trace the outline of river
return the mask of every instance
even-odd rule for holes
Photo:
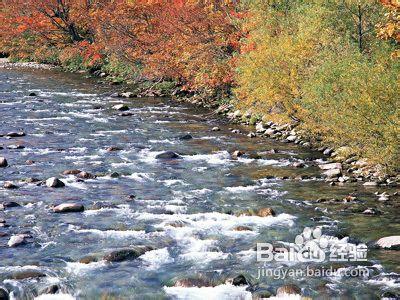
[[[161,299],[249,299],[258,291],[275,294],[277,288],[285,284],[296,284],[305,296],[344,299],[374,299],[390,293],[400,295],[400,255],[396,252],[369,249],[366,261],[309,263],[271,261],[264,266],[268,269],[281,269],[330,266],[343,271],[366,267],[369,272],[366,276],[343,276],[339,274],[316,277],[297,276],[284,278],[258,275],[264,264],[256,260],[257,243],[293,243],[306,227],[320,228],[330,242],[344,240],[353,244],[363,244],[400,231],[400,206],[395,203],[379,203],[375,194],[379,188],[367,188],[357,183],[332,187],[322,180],[316,163],[324,160],[322,155],[297,146],[263,138],[250,138],[243,134],[231,133],[231,127],[248,133],[248,128],[230,124],[209,115],[209,111],[184,104],[179,104],[167,98],[146,98],[124,99],[109,97],[117,88],[99,84],[97,80],[51,70],[4,70],[0,71],[0,133],[23,130],[27,136],[12,138],[0,137],[0,155],[7,158],[9,167],[0,169],[0,186],[11,180],[19,189],[0,189],[0,202],[11,201],[21,205],[0,210],[0,216],[7,224],[0,229],[0,285],[8,290],[14,299],[32,299],[41,294],[56,292],[55,296],[42,295],[41,299]],[[117,262],[107,262],[100,258],[112,251],[134,246],[149,246],[148,251],[136,259]],[[52,188],[22,181],[27,178],[47,179],[54,176],[58,177],[67,185],[62,188]],[[84,204],[85,212],[59,214],[52,211],[54,205],[73,202]],[[174,284],[177,279],[200,277],[212,282],[199,288]],[[96,174],[96,178],[79,180],[73,175],[59,175],[67,169],[77,169]],[[247,209],[272,208],[277,215],[264,217],[242,215]],[[17,247],[7,247],[10,235],[27,234],[27,242]],[[320,198],[341,199],[354,192],[359,200],[348,203],[315,201]],[[253,285],[230,285],[225,279],[243,274]],[[156,159],[157,155],[168,150],[179,153],[180,159]],[[128,104],[131,115],[122,116],[112,106],[121,103]],[[367,216],[359,212],[371,206],[382,214]],[[241,150],[248,154],[235,159],[230,156],[234,150]],[[291,165],[296,162],[305,162],[306,168],[297,169]],[[97,258],[87,264],[79,261],[88,256]],[[310,179],[293,179],[300,175],[308,175]],[[179,139],[189,132],[193,139]],[[11,145],[22,145],[21,149],[6,148]],[[34,275],[14,276],[28,271]],[[116,147],[118,151],[108,151],[107,147]],[[211,131],[217,125],[221,131]]]

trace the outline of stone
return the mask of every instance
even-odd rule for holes
[[[23,234],[17,234],[19,235],[15,235],[11,236],[7,244],[10,247],[16,247],[25,244],[26,242],[27,235]]]
[[[13,150],[17,150],[24,149],[25,147],[25,146],[18,144],[14,144],[16,145],[9,145],[8,144],[7,149]]]
[[[389,237],[384,237],[378,240],[375,244],[378,248],[392,250],[400,250],[400,236],[387,236]]]
[[[6,158],[2,157],[0,157],[0,167],[7,167],[8,166],[8,162],[7,162]]]
[[[241,113],[240,110],[236,110],[233,114],[233,116],[232,114],[233,118],[237,118],[241,117]]]
[[[378,183],[373,181],[369,181],[371,182],[366,182],[362,185],[364,186],[367,187],[374,187],[378,186]]]
[[[0,300],[9,300],[10,298],[8,291],[4,288],[0,287]]]
[[[298,138],[294,135],[290,135],[285,139],[289,142],[293,142]]]
[[[236,159],[244,155],[245,153],[245,152],[238,150],[234,151],[231,155],[232,159]]]
[[[287,285],[285,285],[278,288],[276,294],[277,297],[282,297],[290,295],[301,295],[301,290],[298,286],[291,284]]]
[[[36,96],[38,95],[34,92],[32,92],[28,94],[30,95],[28,96]]]
[[[154,158],[159,159],[181,159],[181,156],[176,153],[172,151],[168,151],[161,153],[155,156],[157,157]]]
[[[274,216],[275,216],[275,213],[273,209],[269,208],[262,208],[257,211],[257,216],[261,217]]]
[[[136,95],[134,93],[130,92],[123,92],[125,93],[121,93],[120,96],[120,97],[125,98],[132,98]]]
[[[263,133],[266,131],[266,127],[265,129],[264,126],[262,122],[259,122],[256,126],[256,132],[259,133]]]
[[[214,127],[213,126],[212,131],[220,131],[220,128],[218,127]]]
[[[62,172],[62,175],[76,175],[82,172],[81,170],[77,169],[73,169],[69,170],[66,170]]]
[[[381,213],[378,209],[374,208],[368,208],[362,212],[363,214],[368,215],[380,215]]]
[[[296,162],[291,165],[295,168],[304,168],[306,165],[302,162]]]
[[[329,156],[333,153],[333,149],[328,148],[324,150],[323,153],[325,155]]]
[[[267,136],[271,136],[274,135],[277,131],[275,129],[269,128],[265,130],[264,134],[269,135]]]
[[[133,260],[137,258],[143,254],[148,251],[153,250],[152,248],[148,247],[136,247],[134,248],[122,249],[113,251],[103,257],[104,260],[110,262],[120,262],[128,260]]]
[[[247,136],[250,138],[252,138],[256,137],[256,134],[254,132],[250,132]]]
[[[2,204],[4,208],[12,208],[19,207],[22,206],[18,203],[13,201],[4,201]]]
[[[113,178],[119,178],[120,176],[121,175],[117,172],[114,172],[110,174],[110,177]]]
[[[79,262],[80,263],[84,264],[88,264],[93,262],[97,262],[98,260],[98,258],[92,255],[88,255],[90,256],[86,256],[80,259]]]
[[[116,208],[118,207],[114,204],[109,202],[102,201],[98,201],[96,202],[92,205],[91,209],[96,210],[107,208]]]
[[[53,207],[53,212],[58,213],[66,213],[79,212],[83,212],[84,210],[84,206],[80,204],[76,203],[64,203]]]
[[[252,231],[252,228],[247,226],[238,226],[233,229],[236,231]]]
[[[239,129],[234,129],[230,131],[235,134],[240,134],[241,133]]]
[[[39,294],[41,295],[44,294],[56,294],[60,289],[58,285],[57,284],[53,284],[51,285],[46,287],[40,290]]]
[[[204,287],[212,286],[212,285],[209,279],[201,277],[197,277],[193,278],[183,278],[175,280],[174,285],[174,287],[182,287],[186,288],[195,287],[199,288]]]
[[[4,183],[3,188],[8,189],[16,189],[20,188],[11,182],[8,181]]]
[[[123,112],[117,115],[120,115],[118,116],[125,117],[132,116],[135,114],[131,112]]]
[[[64,187],[65,186],[64,182],[63,182],[57,178],[56,177],[52,177],[48,179],[47,178],[46,183],[45,181],[47,187],[58,188]]]
[[[193,139],[192,135],[188,134],[185,134],[185,135],[179,137],[179,140],[189,140]]]
[[[123,104],[117,104],[119,105],[114,105],[112,108],[112,109],[120,111],[125,111],[129,110],[129,107],[127,105]]]
[[[119,151],[124,150],[122,148],[114,146],[110,146],[112,147],[109,147],[105,150],[109,152]]]
[[[244,275],[241,274],[233,278],[228,279],[226,282],[233,285],[233,286],[237,286],[250,285],[249,281],[247,279]]]
[[[26,159],[25,164],[30,165],[32,165],[36,162],[32,160],[27,160]]]
[[[78,178],[85,179],[95,179],[96,177],[97,176],[88,172],[83,171],[79,173],[75,176]]]
[[[341,169],[330,169],[323,172],[323,175],[327,177],[328,178],[332,178],[339,177],[342,173]]]
[[[329,163],[327,164],[322,164],[318,165],[319,168],[323,170],[340,169],[342,169],[342,167],[341,163]]]
[[[20,132],[10,132],[4,135],[7,137],[22,137],[26,135],[24,131],[23,133],[22,131]]]
[[[39,278],[46,277],[46,274],[38,270],[22,270],[24,271],[19,271],[12,274],[12,278],[15,280],[22,280],[26,279]]]

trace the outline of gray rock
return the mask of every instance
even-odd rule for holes
[[[12,274],[12,279],[16,280],[20,280],[37,278],[46,277],[46,274],[38,270],[25,270],[21,271],[18,271]]]
[[[290,142],[294,142],[297,138],[295,135],[291,135],[287,137],[286,140]]]
[[[53,208],[53,212],[58,213],[66,213],[79,212],[83,212],[84,210],[84,206],[80,204],[76,203],[63,203]]]
[[[114,105],[112,108],[112,109],[120,111],[125,111],[129,110],[129,107],[127,105],[123,104],[117,104],[119,105]]]
[[[276,130],[271,128],[267,128],[269,129],[266,129],[264,133],[269,136],[271,136],[275,134],[276,132]]]
[[[64,187],[65,185],[62,181],[55,177],[52,177],[48,179],[47,178],[46,183],[45,181],[47,187],[58,188]]]
[[[25,244],[26,242],[27,235],[23,234],[17,234],[19,235],[15,235],[11,236],[7,244],[10,247],[16,247]]]
[[[136,95],[134,93],[130,92],[125,92],[123,93],[122,93],[119,95],[123,98],[132,98]]]
[[[220,128],[218,127],[214,127],[213,126],[212,131],[220,131]]]
[[[400,236],[387,236],[389,237],[384,237],[378,240],[375,244],[378,248],[384,249],[395,250],[400,250]]]
[[[110,262],[120,262],[128,260],[133,260],[144,254],[144,253],[148,251],[153,250],[153,248],[147,247],[135,247],[133,248],[116,250],[111,252],[103,257],[104,260]]]
[[[252,138],[256,137],[256,134],[254,132],[250,132],[247,136],[250,138]]]
[[[256,126],[256,132],[259,133],[263,133],[266,131],[266,127],[265,129],[264,126],[262,122],[259,122]]]
[[[3,187],[6,189],[16,189],[20,188],[11,182],[8,181],[4,183]]]
[[[325,155],[329,156],[333,153],[333,149],[328,148],[324,150],[323,153]]]
[[[323,170],[338,169],[342,169],[342,167],[341,163],[329,163],[327,164],[322,164],[318,165],[319,168]]]
[[[304,168],[306,165],[302,162],[296,162],[292,164],[293,167],[298,168]]]
[[[377,182],[369,181],[371,182],[366,182],[362,185],[368,187],[373,187],[378,186],[378,183]]]
[[[334,178],[339,177],[342,173],[341,169],[330,169],[323,172],[323,175],[327,177],[328,178]]]
[[[22,137],[26,135],[24,132],[8,132],[10,133],[5,134],[5,136],[10,137]]]
[[[172,151],[167,151],[162,153],[161,153],[156,156],[155,158],[158,159],[179,159],[182,157],[176,153]]]
[[[185,135],[179,137],[179,140],[189,140],[193,139],[192,135],[188,134],[185,134]]]
[[[7,167],[8,166],[8,162],[7,162],[6,158],[2,157],[0,157],[0,167]]]

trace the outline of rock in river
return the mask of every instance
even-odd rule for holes
[[[126,111],[130,109],[129,108],[127,105],[123,104],[119,104],[112,107],[114,110],[122,111]]]
[[[96,177],[97,176],[90,173],[83,171],[79,173],[75,176],[82,179],[95,179]]]
[[[8,181],[4,183],[3,187],[6,189],[16,189],[19,187],[15,185],[11,182]]]
[[[8,166],[8,162],[7,161],[4,157],[0,157],[0,167],[7,167]]]
[[[257,210],[249,210],[239,213],[239,215],[250,216],[266,217],[270,216],[274,216],[276,215],[275,211],[271,208],[265,207],[267,208],[261,208]]]
[[[12,274],[12,278],[15,280],[21,280],[26,279],[37,278],[46,277],[46,274],[38,270],[22,270],[24,271],[19,271]]]
[[[8,300],[10,299],[8,291],[3,288],[0,288],[0,300]]]
[[[113,251],[103,257],[103,259],[109,262],[120,262],[128,260],[133,260],[144,254],[144,253],[148,251],[153,250],[153,248],[147,247],[136,247],[134,248],[122,249]]]
[[[67,170],[63,171],[62,175],[76,175],[82,172],[81,170],[77,169],[70,169],[72,170]]]
[[[74,203],[64,203],[54,207],[53,210],[56,213],[62,213],[79,212],[83,212],[84,210],[84,206],[80,204]]]
[[[156,156],[156,159],[177,159],[181,158],[178,154],[172,151],[168,151],[161,153]]]
[[[301,290],[298,286],[290,284],[289,285],[285,285],[278,288],[277,291],[277,297],[284,297],[290,295],[301,295]]]
[[[192,135],[188,134],[185,134],[185,135],[179,137],[179,140],[189,140],[193,139]]]
[[[400,250],[400,236],[387,236],[389,237],[384,237],[380,239],[376,242],[376,246],[383,249],[394,250]]]
[[[20,234],[16,235],[12,235],[7,244],[10,247],[17,247],[17,246],[25,244],[26,242],[27,235],[23,234]]]
[[[65,185],[62,181],[55,177],[52,177],[46,180],[46,185],[47,187],[60,188],[65,186]]]

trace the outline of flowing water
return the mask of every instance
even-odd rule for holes
[[[358,183],[332,187],[320,179],[315,162],[321,155],[296,146],[262,138],[249,139],[246,135],[234,134],[228,130],[232,125],[207,117],[208,111],[164,99],[144,98],[128,100],[111,98],[112,88],[78,76],[54,71],[0,70],[0,133],[24,130],[27,136],[12,139],[0,138],[0,156],[7,157],[10,167],[0,169],[0,184],[11,180],[21,188],[13,190],[0,188],[0,202],[11,201],[19,203],[21,207],[6,208],[0,215],[9,226],[0,229],[6,236],[0,238],[0,285],[9,290],[15,299],[31,299],[45,292],[46,287],[57,285],[59,299],[77,298],[82,299],[176,299],[251,299],[251,288],[247,286],[234,286],[224,282],[226,278],[242,274],[249,278],[253,284],[274,294],[280,285],[292,283],[302,288],[303,296],[372,299],[381,297],[385,292],[399,293],[400,284],[399,252],[370,250],[365,262],[335,262],[335,269],[351,270],[364,265],[369,271],[369,275],[351,277],[338,274],[321,277],[288,277],[284,279],[268,276],[257,277],[263,263],[256,260],[256,242],[293,242],[305,227],[322,228],[323,234],[331,238],[336,236],[357,244],[400,233],[399,208],[395,201],[381,204],[373,193],[379,189],[367,189]],[[112,263],[101,260],[87,264],[79,263],[80,259],[89,255],[101,257],[111,251],[141,245],[155,248],[134,260]],[[199,275],[211,279],[215,287],[190,288],[169,286],[175,278],[187,278]],[[66,183],[66,187],[57,189],[21,182],[27,177],[42,179],[57,176]],[[78,202],[86,206],[83,213],[54,214],[50,206],[66,202]],[[342,198],[355,191],[360,203],[316,203],[317,198]],[[73,176],[60,176],[66,169],[79,169],[98,175],[96,179],[78,180]],[[243,216],[240,211],[270,207],[277,213],[274,217]],[[11,234],[26,233],[32,235],[27,244],[16,247],[6,246]],[[264,267],[269,269],[305,268],[305,263],[269,262]],[[166,149],[180,153],[183,159],[159,160],[154,157]],[[238,149],[248,153],[265,152],[260,158],[243,157],[233,160],[229,153]],[[23,271],[41,271],[46,277],[17,279],[12,274]],[[127,103],[133,115],[124,117],[110,107],[119,103]],[[383,212],[381,216],[366,216],[358,212],[364,207],[375,207]],[[275,177],[292,177],[309,174],[310,180],[282,180]],[[308,167],[296,170],[290,164],[303,161]],[[8,145],[22,144],[25,149],[7,149]],[[190,140],[179,140],[187,132],[194,137]],[[308,264],[314,267],[333,264],[325,262]],[[105,151],[109,146],[120,147],[121,151]],[[213,126],[220,126],[221,132],[210,131]],[[115,178],[109,175],[116,171],[122,176]],[[239,226],[249,227],[244,231],[234,230]],[[276,154],[265,154],[273,148]],[[26,160],[33,160],[35,164],[27,164]],[[234,126],[245,132],[249,129]],[[38,95],[30,98],[30,92]]]

